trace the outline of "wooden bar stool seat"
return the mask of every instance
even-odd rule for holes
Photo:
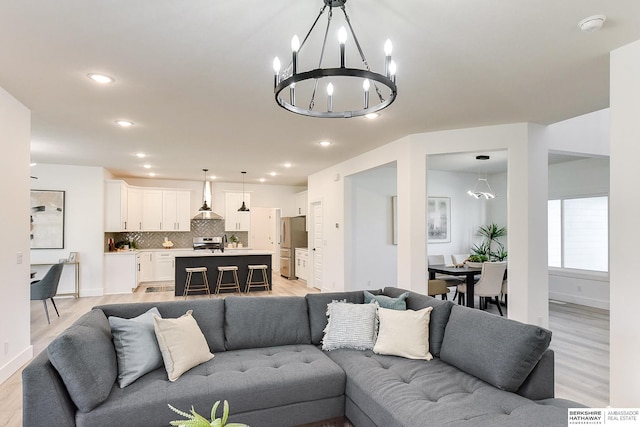
[[[261,264],[263,265],[248,265],[248,274],[245,291],[247,293],[249,293],[252,287],[264,288],[262,289],[271,292],[269,285],[267,274],[268,269],[267,265]],[[262,281],[253,281],[253,272],[259,269],[262,273]]]
[[[207,267],[186,267],[185,270],[187,274],[186,279],[183,295],[185,300],[189,292],[206,290],[206,294],[210,296],[211,295],[207,276]],[[191,283],[193,273],[202,273],[203,283],[202,285],[195,285]]]
[[[239,286],[239,281],[237,273],[239,267],[235,266],[218,266],[218,274],[215,292],[216,295],[219,294],[220,290],[234,290],[241,294],[242,294],[241,290]],[[234,281],[232,282],[223,283],[224,272],[232,272]]]

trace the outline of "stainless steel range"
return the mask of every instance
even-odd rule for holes
[[[224,242],[225,238],[221,237],[193,237],[193,250],[209,250],[214,253],[217,250],[224,253]]]

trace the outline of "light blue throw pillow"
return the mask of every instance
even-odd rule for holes
[[[128,319],[111,316],[108,320],[111,327],[118,365],[118,381],[120,388],[124,388],[145,374],[163,366],[163,361],[157,340],[154,327],[154,315],[161,317],[157,308],[153,307],[145,313],[132,319]]]
[[[374,295],[369,292],[365,290],[364,293],[364,300],[365,304],[373,303],[377,302],[380,307],[389,309],[398,310],[406,310],[406,300],[409,295],[409,292],[406,292],[400,295],[396,298],[389,297],[384,295]]]

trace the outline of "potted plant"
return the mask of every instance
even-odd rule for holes
[[[233,248],[237,247],[237,245],[239,241],[238,237],[233,234],[232,234],[229,239],[230,243],[231,241],[231,245]]]
[[[171,426],[188,427],[249,427],[248,425],[240,423],[227,423],[229,412],[229,404],[225,399],[223,406],[223,411],[222,418],[216,418],[216,414],[220,401],[216,401],[211,412],[211,421],[208,421],[207,419],[196,412],[192,405],[190,413],[187,413],[176,408],[169,404],[169,409],[186,418],[186,420],[178,420],[169,422]]]
[[[492,261],[504,261],[507,257],[507,252],[502,242],[497,240],[507,235],[506,227],[501,227],[494,223],[486,226],[480,226],[478,230],[478,234],[483,237],[483,241],[479,245],[475,243],[471,250],[472,254],[469,258],[468,266],[480,268],[483,262]]]

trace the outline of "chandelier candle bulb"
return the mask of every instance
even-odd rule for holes
[[[332,83],[329,83],[327,86],[327,92],[328,98],[327,103],[328,101],[328,106],[327,108],[328,112],[331,112],[333,108],[332,107],[332,98],[334,89]]]
[[[295,106],[295,83],[292,83],[290,86],[290,91],[289,89],[290,95],[290,103]]]
[[[300,47],[300,43],[299,39],[297,35],[294,35],[291,42],[292,56],[292,73],[293,75],[297,74],[297,57],[298,51]]]
[[[274,78],[275,86],[277,86],[279,82],[279,76],[281,65],[280,61],[278,57],[275,57],[273,61],[273,69],[275,74]]]
[[[390,67],[391,60],[392,46],[392,42],[388,38],[385,42],[384,46],[385,60],[385,74],[388,78],[390,76],[389,65]]]
[[[365,79],[363,82],[364,96],[364,109],[370,108],[369,107],[369,95],[370,83],[368,79]]]
[[[396,75],[397,67],[395,61],[391,61],[389,65],[389,71],[390,77],[395,84],[396,81]]]
[[[346,30],[344,26],[343,26],[339,29],[338,34],[338,38],[340,50],[340,63],[341,68],[345,68],[345,46],[347,38],[347,34]]]

